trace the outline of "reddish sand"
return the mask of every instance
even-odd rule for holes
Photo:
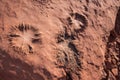
[[[120,22],[120,0],[0,0],[0,80],[120,80]]]

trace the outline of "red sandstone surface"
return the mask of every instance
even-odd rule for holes
[[[120,80],[120,0],[0,0],[0,80]]]

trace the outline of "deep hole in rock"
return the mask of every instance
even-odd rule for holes
[[[11,30],[8,35],[8,39],[10,44],[10,47],[14,48],[12,49],[18,52],[17,53],[25,54],[29,53],[33,53],[31,52],[34,51],[33,47],[30,47],[37,43],[38,45],[42,43],[41,38],[41,34],[39,33],[39,29],[29,25],[25,24],[20,24],[20,25],[12,27]]]
[[[70,72],[66,72],[66,80],[73,80],[72,77],[71,73]]]
[[[111,32],[110,30],[110,34],[108,38],[108,41],[111,42],[115,41],[115,40],[117,36],[116,37],[116,33],[113,29]]]
[[[75,13],[75,19],[82,22],[84,25],[85,26],[87,27],[88,23],[86,17],[78,13]]]

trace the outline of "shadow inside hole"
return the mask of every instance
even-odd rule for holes
[[[75,46],[71,41],[68,45],[69,48],[74,52],[78,54],[79,51],[78,51]]]
[[[116,37],[115,32],[113,30],[109,32],[111,33],[110,34],[108,38],[108,41],[111,42],[115,41]]]

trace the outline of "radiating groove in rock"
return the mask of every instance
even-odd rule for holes
[[[39,39],[32,39],[32,43],[38,43],[42,41]]]
[[[21,54],[26,54],[33,53],[34,49],[34,44],[36,44],[37,42],[38,45],[42,43],[41,41],[41,37],[38,29],[33,27],[33,26],[26,25],[22,24],[19,25],[14,27],[12,27],[10,32],[8,36],[8,41],[9,39],[10,46],[12,46],[12,48],[16,51]]]
[[[12,34],[8,35],[11,37],[20,37],[20,35]]]

